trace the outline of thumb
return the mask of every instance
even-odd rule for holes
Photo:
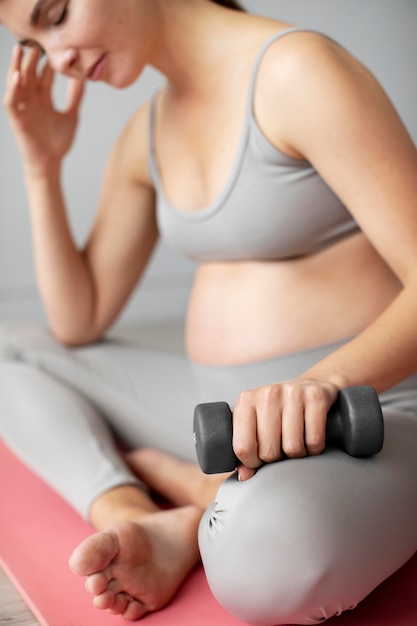
[[[238,479],[241,483],[253,477],[256,473],[256,469],[249,468],[242,464],[240,465],[239,465],[237,469],[238,475]]]

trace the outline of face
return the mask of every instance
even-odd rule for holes
[[[23,45],[39,47],[47,56],[49,61],[54,70],[65,75],[90,80],[103,81],[115,87],[127,87],[137,79],[146,64],[150,62],[151,51],[156,40],[154,0],[0,0],[0,21]]]

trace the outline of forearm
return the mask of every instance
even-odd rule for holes
[[[76,247],[69,226],[61,187],[59,166],[44,176],[26,176],[26,184],[29,200],[32,230],[34,258],[37,282],[52,332],[62,341],[70,343],[88,340],[94,312],[94,289],[89,270],[81,252]]]
[[[353,385],[372,385],[380,393],[390,388],[413,374],[417,369],[417,280],[415,276],[407,285],[399,295],[385,311],[375,321],[356,337],[309,370],[303,373],[302,378],[331,382],[340,388]]]

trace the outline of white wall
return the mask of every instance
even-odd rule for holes
[[[287,20],[296,24],[319,29],[339,40],[372,69],[392,98],[415,140],[417,141],[417,38],[414,33],[417,22],[417,0],[290,0],[246,0],[245,6],[253,11]],[[103,167],[110,148],[121,129],[138,105],[154,91],[161,82],[161,76],[148,69],[139,82],[128,90],[116,91],[102,85],[89,85],[83,106],[80,126],[75,145],[67,160],[64,181],[71,223],[77,240],[81,243],[85,238],[94,215]],[[44,319],[35,284],[32,263],[29,224],[19,158],[3,109],[0,110],[0,320],[13,319],[40,320]],[[122,319],[125,323],[171,320],[183,317],[194,269],[193,265],[175,256],[162,245],[158,249],[142,282],[131,301]],[[2,28],[0,32],[0,83],[4,84],[12,42],[11,36]],[[65,86],[64,80],[58,80],[56,91],[58,101],[62,103]]]

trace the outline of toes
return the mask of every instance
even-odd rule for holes
[[[137,620],[146,614],[146,608],[137,600],[136,600],[126,593],[119,593],[115,594],[111,589],[107,589],[105,592],[95,597],[93,603],[96,608],[102,610],[107,610],[109,614],[120,615],[127,620]]]
[[[115,604],[115,600],[116,598],[114,593],[111,589],[107,589],[104,592],[94,597],[93,602],[94,605],[97,609],[104,610],[112,609]]]
[[[107,592],[108,592],[114,596],[123,592],[122,586],[118,580],[111,577],[110,568],[106,568],[103,572],[99,572],[88,577],[85,584],[86,591],[96,596],[100,596]]]
[[[116,580],[111,580],[103,592],[97,594],[93,600],[93,603],[96,608],[103,610],[107,610],[111,613],[116,614],[121,614],[125,612],[128,606],[129,601],[133,599],[129,594],[123,592],[119,582]]]
[[[84,540],[74,551],[69,560],[69,566],[73,573],[82,576],[88,576],[105,569],[118,553],[119,549],[118,541],[116,536],[107,532],[103,532],[91,536]]]
[[[132,600],[128,604],[127,608],[122,616],[125,620],[129,620],[134,621],[139,619],[144,616],[147,612],[143,604],[136,600]]]
[[[115,615],[121,615],[125,613],[129,605],[129,603],[133,601],[133,598],[129,595],[125,593],[120,593],[115,596],[114,604],[108,612]]]
[[[116,615],[121,615],[126,611],[130,597],[126,594],[120,593],[115,596],[113,606],[107,611],[111,614]]]
[[[107,588],[110,578],[110,574],[107,568],[101,572],[88,576],[88,577],[85,583],[85,588],[88,593],[95,595],[99,595],[103,593]]]

